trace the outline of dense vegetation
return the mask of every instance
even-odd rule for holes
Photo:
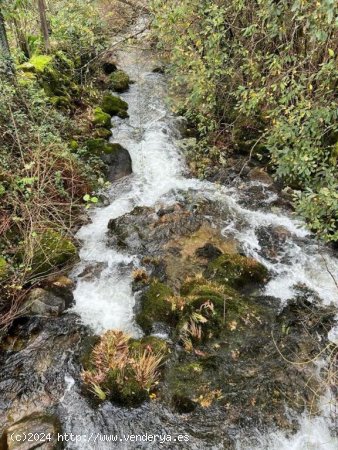
[[[231,151],[267,160],[276,177],[294,190],[294,201],[296,209],[308,222],[310,227],[327,241],[338,241],[337,114],[337,9],[335,0],[314,1],[262,0],[255,2],[248,0],[178,0],[172,1],[154,0],[153,8],[156,19],[155,24],[160,47],[170,60],[170,72],[173,77],[174,104],[177,110],[185,113],[188,118],[198,125],[199,134],[208,141],[202,149],[223,162]]]
[[[105,165],[101,155],[115,150],[107,141],[111,134],[111,115],[126,113],[126,105],[117,104],[119,99],[105,94],[108,90],[127,87],[130,80],[118,71],[111,75],[116,69],[107,50],[112,36],[125,27],[134,11],[120,8],[120,3],[101,0],[59,0],[51,2],[27,0],[5,1],[0,1],[0,238],[0,281],[2,292],[0,303],[1,325],[6,325],[19,311],[20,300],[28,289],[45,277],[76,258],[77,251],[72,236],[80,223],[83,205],[97,202],[96,189],[105,182]]]

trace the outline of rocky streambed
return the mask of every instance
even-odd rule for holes
[[[119,180],[104,193],[107,205],[92,210],[91,219],[77,234],[81,243],[80,262],[69,277],[52,278],[41,288],[34,291],[25,317],[15,322],[1,348],[0,401],[0,449],[57,448],[81,449],[122,448],[158,448],[158,442],[125,440],[122,436],[154,434],[169,437],[164,445],[169,448],[297,448],[337,448],[333,410],[336,400],[327,368],[330,363],[331,374],[337,368],[335,346],[327,340],[337,313],[337,290],[333,277],[338,267],[334,254],[319,245],[298,221],[291,220],[287,197],[280,192],[265,172],[249,165],[243,177],[230,170],[218,179],[222,183],[192,179],[186,166],[182,149],[191,144],[184,135],[184,119],[173,117],[166,105],[166,79],[157,69],[158,62],[151,49],[145,48],[146,37],[139,35],[141,40],[116,52],[119,63],[135,83],[122,97],[129,105],[129,118],[113,118],[112,141],[127,149],[131,157],[133,174]],[[127,395],[111,396],[100,402],[84,385],[81,375],[83,368],[88,368],[91,351],[104,332],[112,329],[124,331],[150,348],[163,345],[166,354],[159,381],[149,397],[140,399],[132,389]],[[24,433],[43,434],[52,438],[40,443],[15,440]],[[119,442],[89,441],[90,435],[119,436]],[[58,434],[70,433],[82,439],[57,439]],[[184,444],[176,439],[179,433],[185,437]]]

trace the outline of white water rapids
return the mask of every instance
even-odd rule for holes
[[[239,204],[236,189],[217,186],[209,182],[203,182],[186,177],[187,170],[178,145],[180,138],[175,119],[166,106],[165,81],[163,75],[152,73],[153,64],[147,52],[127,47],[120,55],[120,64],[135,82],[122,97],[129,105],[130,118],[126,120],[113,119],[113,142],[118,142],[130,152],[134,174],[112,185],[108,192],[110,206],[92,209],[91,223],[82,227],[77,236],[83,242],[80,254],[81,261],[74,273],[77,283],[74,309],[81,317],[83,322],[99,334],[108,329],[121,329],[137,335],[139,332],[133,321],[133,309],[135,301],[131,286],[131,272],[140,255],[130,255],[107,246],[106,237],[108,221],[132,211],[136,206],[161,206],[175,201],[175,193],[179,190],[192,190],[207,197],[227,204],[231,214],[231,220],[224,218],[223,234],[230,232],[240,241],[246,253],[258,259],[269,268],[273,275],[264,292],[286,301],[294,295],[294,285],[300,283],[314,290],[325,304],[337,303],[337,287],[327,268],[334,274],[338,274],[338,262],[327,253],[322,258],[319,246],[308,234],[303,225],[284,214],[247,209]],[[311,418],[306,415],[300,418],[300,428],[296,434],[288,437],[281,432],[258,437],[259,444],[241,443],[238,448],[313,450],[317,449],[332,450],[338,448],[338,440],[330,435],[329,409],[327,405],[323,407],[323,417]],[[256,233],[257,229],[271,225],[282,225],[292,233],[276,263],[263,258]],[[91,277],[77,277],[86,269],[96,266],[102,264],[101,272]]]

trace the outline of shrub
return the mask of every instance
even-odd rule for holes
[[[116,401],[121,402],[126,405],[137,404],[145,400],[149,394],[155,387],[159,378],[159,368],[164,357],[164,352],[152,348],[148,341],[143,347],[142,341],[139,341],[141,345],[136,346],[129,336],[120,331],[108,331],[101,338],[100,342],[94,346],[89,364],[89,369],[84,371],[82,375],[84,382],[99,400],[104,400],[107,396]]]
[[[169,69],[172,75],[172,91],[176,110],[196,122],[201,136],[209,138],[206,148],[214,149],[216,145],[220,152],[234,150],[251,152],[259,147],[269,151],[271,162],[277,177],[286,184],[301,191],[295,202],[296,209],[309,221],[309,226],[329,241],[337,241],[337,166],[336,149],[338,132],[335,90],[337,84],[336,53],[337,23],[335,19],[337,11],[334,1],[321,2],[281,1],[262,0],[257,3],[251,0],[210,1],[204,2],[185,0],[174,2],[154,0],[155,34],[159,41],[159,46],[170,59]]]

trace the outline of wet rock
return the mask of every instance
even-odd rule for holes
[[[33,415],[26,417],[19,422],[14,424],[6,430],[3,440],[6,444],[5,448],[8,450],[31,450],[37,448],[45,450],[53,450],[61,448],[57,440],[57,435],[60,430],[60,425],[57,419],[51,416],[35,415]],[[27,440],[23,440],[24,436],[26,436]],[[28,439],[31,435],[33,439]]]
[[[94,279],[95,277],[99,277],[100,273],[106,268],[106,263],[97,263],[87,266],[78,276],[78,278],[82,278],[89,281]]]
[[[58,277],[54,277],[48,280],[47,281],[47,286],[48,290],[65,301],[65,308],[68,309],[73,305],[74,301],[73,291],[75,287],[74,281],[65,276],[60,276]]]
[[[64,311],[66,307],[66,303],[64,299],[57,296],[53,293],[40,288],[35,288],[30,292],[27,300],[25,304],[24,311],[29,314],[43,316],[56,316],[60,315]]]
[[[252,169],[251,169],[248,175],[249,180],[253,181],[257,181],[264,184],[268,185],[272,185],[273,183],[273,179],[261,168],[256,167]]]
[[[118,144],[109,144],[111,149],[110,153],[106,153],[102,156],[102,160],[106,163],[108,167],[107,174],[107,179],[111,182],[113,182],[132,173],[132,161],[129,153],[127,149]]]
[[[167,299],[168,298],[173,295],[172,290],[166,285],[156,280],[154,280],[143,297],[137,314],[136,315],[136,322],[141,327],[144,332],[149,333],[152,331],[154,322],[162,322],[172,324],[174,324],[176,319],[176,315],[170,303]]]
[[[257,232],[257,236],[262,249],[261,252],[264,257],[274,262],[285,250],[285,244],[288,239],[291,235],[291,233],[286,227],[280,226],[271,226],[269,227],[260,228]]]
[[[222,251],[211,243],[207,243],[202,247],[198,248],[195,253],[197,257],[204,258],[210,261],[214,260],[222,254]]]

